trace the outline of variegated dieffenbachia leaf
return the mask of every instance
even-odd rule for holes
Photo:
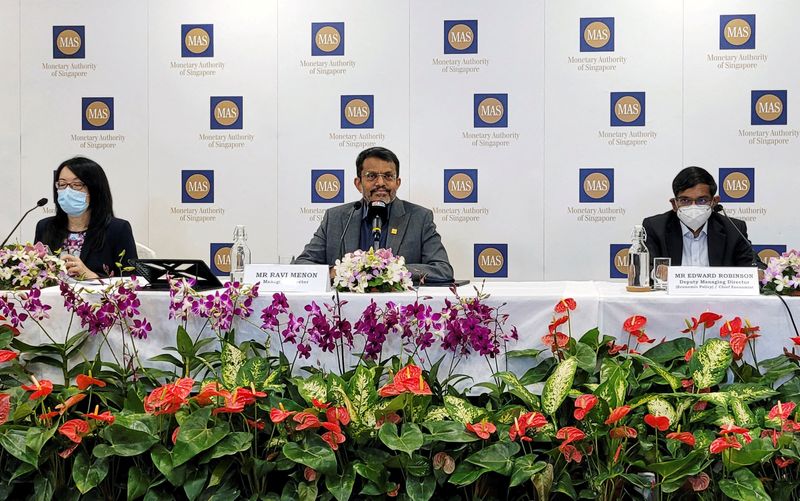
[[[735,383],[726,386],[720,390],[731,398],[735,398],[747,404],[770,398],[778,394],[778,392],[767,386],[753,383]]]
[[[239,370],[237,374],[236,382],[237,386],[242,387],[250,388],[251,386],[258,391],[263,391],[262,382],[266,379],[270,369],[268,360],[264,358],[251,358],[245,362]]]
[[[436,406],[428,407],[428,410],[423,421],[430,422],[436,422],[443,421],[449,418],[449,415],[445,407]]]
[[[342,378],[335,374],[331,373],[326,376],[328,387],[328,397],[330,402],[337,406],[346,406],[347,395],[346,388],[346,384]],[[352,409],[348,409],[349,412]]]
[[[479,408],[474,406],[465,400],[455,396],[447,395],[444,398],[445,407],[450,418],[463,424],[474,423],[480,420],[485,412]]]
[[[324,381],[321,373],[317,373],[305,378],[293,378],[293,381],[297,386],[299,392],[309,406],[314,404],[311,402],[315,399],[321,402],[327,402],[327,386]]]
[[[549,415],[553,415],[559,407],[566,397],[571,389],[578,363],[576,358],[570,357],[560,363],[545,383],[542,393],[541,402],[543,411]]]
[[[754,415],[747,405],[743,401],[736,398],[730,398],[729,401],[730,408],[737,425],[743,427],[750,427],[755,424],[756,420]]]
[[[681,388],[681,380],[670,372],[662,365],[644,356],[636,354],[632,354],[631,357],[641,361],[642,363],[646,365],[657,374],[674,390]]]
[[[221,379],[224,386],[228,389],[234,389],[237,385],[237,378],[239,371],[244,364],[246,360],[245,354],[237,346],[224,341],[220,357],[221,361]]]
[[[347,388],[347,394],[351,403],[352,407],[350,411],[351,418],[356,424],[373,429],[377,421],[375,416],[375,412],[377,408],[378,396],[375,386],[374,380],[375,368],[366,368],[363,364],[359,364],[349,382]]]
[[[629,375],[632,362],[628,359],[622,364],[610,358],[604,358],[601,368],[601,383],[594,392],[595,396],[604,400],[612,408],[620,406],[625,403],[625,397],[627,390],[627,379]]]
[[[705,342],[697,351],[694,355],[690,363],[689,368],[690,374],[696,388],[701,389],[708,388],[719,383],[726,377],[728,369],[732,362],[732,351],[728,342],[718,338],[714,338]]]
[[[522,400],[529,409],[535,410],[539,410],[540,406],[538,397],[528,390],[519,380],[515,374],[506,371],[495,374],[494,376],[500,379],[508,385],[510,392]]]
[[[671,425],[675,425],[678,420],[678,416],[673,406],[665,399],[659,397],[649,400],[647,404],[649,413],[656,416],[663,416],[668,418]]]
[[[274,370],[269,373],[262,383],[261,387],[263,391],[272,392],[279,392],[285,390],[285,385],[277,383],[279,379],[280,375],[280,370]]]

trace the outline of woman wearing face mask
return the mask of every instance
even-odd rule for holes
[[[137,258],[136,248],[130,224],[126,221],[114,217],[109,183],[103,170],[95,161],[82,157],[76,157],[63,162],[56,171],[55,183],[56,215],[39,221],[36,228],[35,240],[43,242],[52,250],[61,249],[61,258],[65,261],[68,274],[73,277],[92,279],[121,274],[116,265],[120,260],[120,254],[124,251],[123,263],[127,264],[128,260]]]

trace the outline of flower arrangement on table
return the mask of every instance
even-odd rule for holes
[[[375,251],[371,247],[369,251],[358,250],[347,254],[340,260],[336,261],[333,285],[338,291],[357,292],[389,292],[409,290],[412,286],[411,274],[406,267],[404,257],[393,255],[390,249],[383,248]]]
[[[13,244],[0,248],[0,290],[11,290],[48,287],[56,284],[60,276],[66,272],[63,261],[57,257],[49,253],[47,246],[39,242],[35,244]]]
[[[791,251],[785,252],[779,257],[770,258],[767,268],[761,281],[763,286],[763,290],[785,295],[791,295],[800,294],[800,253],[796,249]]]

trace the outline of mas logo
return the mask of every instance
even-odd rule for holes
[[[478,20],[444,20],[444,54],[476,54],[478,51]]]
[[[311,56],[343,56],[345,48],[345,24],[342,22],[332,22],[330,23],[312,23],[311,28]]]
[[[444,169],[444,203],[478,203],[478,173],[477,169]]]
[[[243,129],[243,96],[211,96],[210,101],[210,129]]]
[[[614,203],[614,169],[610,168],[602,169],[579,169],[579,203]]]
[[[53,26],[53,59],[81,59],[85,58],[85,26]]]
[[[231,271],[231,255],[230,255],[232,243],[210,243],[210,267],[215,276],[222,276],[229,275]]]
[[[754,203],[755,185],[754,168],[720,168],[718,182],[720,189],[720,202],[743,203]]]
[[[720,15],[720,27],[719,46],[720,50],[730,50],[755,49],[755,30],[756,26],[755,21],[755,15]]]
[[[787,251],[787,246],[779,244],[771,245],[753,245],[753,248],[757,255],[760,260],[767,265],[770,258],[776,258],[780,256]]]
[[[344,203],[344,190],[342,189],[344,181],[344,170],[311,170],[311,203]]]
[[[614,52],[614,17],[602,17],[600,18],[580,18],[579,24],[580,52]]]
[[[181,57],[214,57],[214,49],[213,24],[181,24]]]
[[[610,108],[610,124],[612,127],[619,126],[645,126],[645,92],[611,92]]]
[[[627,278],[628,274],[629,259],[628,255],[631,244],[610,244],[610,278]]]
[[[503,128],[508,127],[508,94],[474,94],[474,128],[492,128],[496,127]]]
[[[340,97],[341,105],[341,128],[345,129],[354,128],[374,128],[374,95],[343,95]]]
[[[508,265],[507,261],[508,251],[508,244],[474,244],[474,276],[477,278],[507,278],[508,274]]]
[[[114,130],[114,97],[82,97],[82,130]]]
[[[181,199],[182,203],[214,203],[214,170],[181,170]]]
[[[751,93],[751,125],[787,125],[787,90],[753,90]]]

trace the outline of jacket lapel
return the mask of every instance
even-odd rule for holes
[[[714,217],[709,218],[707,228],[708,236],[707,240],[708,244],[708,248],[709,264],[712,266],[720,266],[723,264],[724,252],[725,249],[727,236],[722,225],[718,219]]]
[[[403,202],[399,199],[395,199],[392,205],[390,217],[388,223],[383,230],[388,232],[386,243],[386,247],[392,250],[393,254],[398,255],[400,252],[400,246],[408,224],[408,215],[405,210]]]
[[[668,221],[666,231],[666,243],[669,256],[673,266],[680,266],[682,261],[683,241],[682,228],[679,220],[676,214],[673,211]]]
[[[362,210],[356,210],[353,215],[344,237],[344,253],[350,253],[360,248],[360,235],[362,224]],[[351,215],[347,213],[342,221],[343,226],[347,224],[347,218]]]

